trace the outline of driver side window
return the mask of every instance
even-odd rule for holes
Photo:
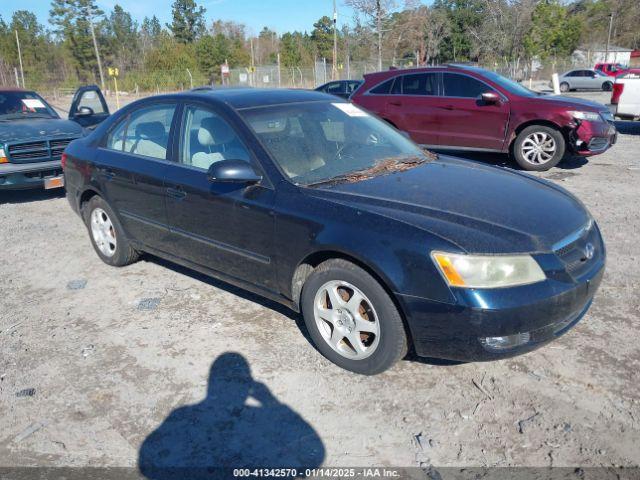
[[[243,160],[249,162],[250,158],[247,149],[231,126],[222,118],[214,112],[195,106],[188,106],[185,111],[180,160],[182,164],[206,170],[214,163],[223,160]]]

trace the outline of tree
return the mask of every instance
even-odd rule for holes
[[[50,22],[54,27],[54,32],[62,41],[65,48],[70,54],[78,78],[84,81],[95,80],[97,63],[91,35],[91,23],[102,18],[105,13],[96,5],[95,0],[53,0],[50,12]]]
[[[167,25],[171,31],[175,39],[181,43],[192,43],[205,32],[205,25],[204,18],[205,8],[197,5],[194,0],[175,0],[172,6],[172,23]]]
[[[370,20],[374,27],[377,39],[377,50],[378,70],[382,70],[383,37],[385,32],[384,24],[389,17],[391,10],[396,7],[396,0],[346,0],[345,4],[354,8],[357,12],[361,13]]]
[[[333,46],[333,21],[327,16],[323,16],[318,21],[313,24],[314,28],[311,33],[311,40],[314,44],[317,55],[321,58],[329,58],[332,56]]]
[[[566,7],[560,4],[558,0],[544,0],[537,4],[533,12],[531,26],[525,38],[525,49],[530,57],[536,56],[542,59],[563,57],[570,55],[577,46],[580,37],[581,29],[580,21],[576,16],[571,17],[567,15]]]
[[[137,22],[133,21],[132,16],[120,6],[116,4],[109,18],[109,22],[107,29],[109,36],[109,43],[111,56],[120,69],[125,69],[137,64],[138,54],[138,41],[139,35]]]

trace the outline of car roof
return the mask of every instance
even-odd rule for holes
[[[210,89],[199,89],[195,91],[184,92],[177,95],[182,98],[189,97],[200,99],[206,98],[218,102],[225,103],[235,109],[240,109],[263,106],[270,106],[282,104],[319,101],[324,101],[339,102],[340,100],[333,96],[312,90],[294,89],[262,88],[214,88]]]
[[[6,87],[2,86],[1,88],[0,86],[0,93],[19,92],[32,93],[36,93],[31,90],[29,90],[17,87]]]
[[[365,74],[364,76],[366,77],[389,76],[387,77],[416,73],[422,73],[432,71],[472,72],[483,74],[489,71],[485,69],[473,65],[452,63],[448,64],[421,67],[407,68],[397,68]]]

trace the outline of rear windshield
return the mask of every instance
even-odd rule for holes
[[[48,118],[57,118],[57,115],[51,106],[46,103],[40,96],[33,92],[23,92],[19,91],[13,92],[6,92],[0,92],[0,120],[6,120],[37,117]]]

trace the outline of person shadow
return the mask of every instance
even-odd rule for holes
[[[291,408],[277,400],[265,384],[253,380],[249,364],[240,353],[226,352],[218,357],[211,366],[206,398],[199,403],[178,408],[171,413],[156,430],[149,434],[143,442],[139,451],[138,466],[141,474],[149,479],[162,480],[213,478],[224,469],[247,468],[303,467],[313,468],[321,466],[325,456],[325,450],[322,440],[310,424]]]

